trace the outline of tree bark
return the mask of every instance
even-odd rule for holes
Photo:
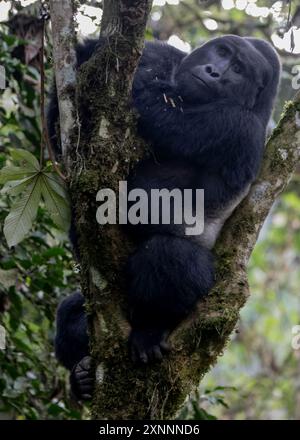
[[[102,188],[109,188],[118,193],[119,182],[126,179],[131,168],[143,155],[147,145],[136,136],[136,116],[130,106],[132,81],[135,70],[143,49],[145,26],[153,2],[149,0],[124,1],[112,0],[104,2],[101,36],[106,38],[107,43],[98,50],[91,60],[83,65],[78,74],[78,94],[79,108],[84,110],[81,114],[81,136],[71,160],[76,166],[72,168],[71,179],[71,194],[77,221],[77,229],[80,254],[82,289],[87,299],[87,308],[91,325],[90,330],[91,350],[97,366],[96,372],[97,384],[92,410],[92,418],[122,419],[145,417],[147,410],[139,408],[141,400],[138,396],[132,400],[129,393],[137,384],[134,368],[128,357],[127,344],[129,328],[125,318],[125,282],[123,274],[124,264],[133,248],[132,244],[118,226],[108,225],[102,227],[96,223],[96,192]]]
[[[75,45],[74,12],[75,10],[73,0],[50,0],[50,8],[52,28],[53,50],[56,89],[58,98],[60,121],[60,134],[62,153],[66,169],[69,171],[70,166],[68,154],[71,149],[72,134],[74,130],[76,118],[76,99],[75,95],[76,85],[76,60]]]
[[[168,419],[173,417],[189,393],[199,385],[200,380],[216,361],[224,349],[231,333],[236,326],[240,310],[249,295],[246,267],[261,227],[275,199],[288,182],[300,157],[300,94],[288,105],[282,118],[267,145],[260,173],[249,194],[227,222],[215,247],[217,266],[217,283],[205,302],[201,303],[191,319],[179,327],[172,337],[173,351],[161,364],[139,368],[134,366],[128,357],[127,342],[129,328],[124,316],[125,301],[124,263],[134,247],[118,226],[99,226],[96,221],[96,192],[102,188],[110,188],[118,192],[118,181],[125,180],[131,167],[142,157],[147,146],[137,137],[135,128],[136,120],[129,103],[133,75],[143,47],[145,25],[152,1],[105,0],[101,35],[107,37],[107,45],[98,50],[91,60],[83,65],[78,74],[77,92],[82,123],[80,137],[72,136],[70,154],[72,166],[70,188],[75,214],[81,260],[81,272],[82,290],[86,297],[90,326],[91,351],[96,364],[96,387],[92,407],[92,417],[96,419]]]

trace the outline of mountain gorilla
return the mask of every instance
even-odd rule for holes
[[[168,225],[131,225],[131,229],[138,238],[137,250],[129,259],[127,268],[128,284],[129,321],[132,328],[129,340],[133,361],[144,363],[161,359],[168,348],[166,339],[175,327],[190,314],[199,300],[209,293],[214,281],[214,268],[211,250],[225,221],[247,193],[258,172],[264,148],[266,129],[271,113],[280,75],[280,64],[275,51],[267,42],[253,38],[244,38],[230,35],[211,40],[188,55],[170,45],[159,42],[147,42],[133,82],[132,103],[139,113],[138,126],[140,135],[151,143],[153,154],[141,161],[128,179],[130,188],[141,188],[149,192],[153,188],[204,189],[205,217],[204,233],[196,237],[185,236],[182,226]],[[84,299],[80,293],[75,293],[60,304],[57,315],[56,353],[59,360],[71,371],[71,387],[78,397],[88,398],[92,386],[92,374],[87,356],[89,352],[84,309]],[[49,133],[57,150],[55,127],[58,116],[57,101],[54,93],[48,111]],[[78,66],[91,57],[99,41],[88,41],[77,48]]]

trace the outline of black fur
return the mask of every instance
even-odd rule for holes
[[[55,341],[55,352],[58,359],[66,368],[70,370],[83,358],[89,354],[87,330],[87,321],[84,309],[84,298],[80,292],[76,292],[62,301],[57,311],[57,318],[56,323],[57,329]]]
[[[154,359],[160,359],[166,348],[166,337],[193,309],[198,301],[208,293],[214,282],[214,270],[211,249],[218,233],[217,229],[210,238],[209,226],[220,220],[222,227],[233,201],[241,198],[243,193],[255,178],[259,168],[265,141],[267,124],[270,117],[279,79],[280,65],[276,53],[268,43],[256,39],[228,36],[212,40],[188,55],[166,44],[158,42],[147,43],[135,76],[132,95],[133,103],[139,114],[139,134],[151,142],[153,155],[145,159],[138,165],[129,178],[129,188],[143,188],[149,193],[152,188],[203,188],[205,192],[205,217],[207,229],[203,236],[194,241],[185,236],[183,227],[173,225],[137,225],[128,228],[128,233],[134,233],[138,243],[137,251],[130,257],[127,268],[128,286],[129,320],[132,326],[130,341],[134,359],[144,362]],[[80,294],[76,294],[63,302],[58,311],[56,350],[58,357],[69,370],[87,353],[86,323]],[[48,114],[50,137],[58,150],[54,126],[57,120],[57,102],[53,94]],[[78,46],[78,66],[92,55],[97,42],[89,40],[85,45]]]

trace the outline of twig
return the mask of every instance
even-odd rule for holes
[[[70,171],[72,134],[76,123],[76,63],[75,40],[74,15],[74,2],[71,0],[50,0],[50,7],[52,28],[53,44],[53,53],[57,94],[59,106],[61,143],[63,159],[68,175]]]
[[[60,177],[61,177],[65,182],[66,178],[59,168],[56,162],[54,153],[52,149],[49,137],[47,123],[46,125],[45,108],[45,76],[44,55],[44,51],[45,47],[44,43],[45,33],[45,19],[46,19],[43,15],[41,19],[43,23],[42,26],[42,42],[40,52],[40,72],[41,78],[40,101],[40,106],[42,129],[41,137],[40,154],[40,165],[42,169],[44,158],[44,149],[46,145],[49,156],[55,170]]]
[[[40,107],[42,126],[41,140],[40,151],[40,166],[42,169],[44,158],[44,149],[45,135],[43,127],[45,125],[43,121],[45,120],[45,83],[44,60],[44,42],[45,22],[43,18],[42,17],[42,21],[41,48],[39,53],[40,59],[40,76],[41,74],[40,83]]]

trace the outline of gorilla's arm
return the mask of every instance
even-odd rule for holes
[[[84,298],[80,292],[76,292],[62,301],[58,308],[57,313],[56,329],[55,348],[56,357],[66,368],[70,370],[83,358],[89,354],[88,338],[87,331],[87,320],[84,308]]]
[[[144,50],[134,79],[133,92],[133,105],[138,111],[142,110],[144,102],[146,108],[152,99],[156,99],[156,92],[162,97],[167,89],[170,90],[174,71],[186,54],[183,52],[162,42],[146,42]],[[56,154],[59,155],[61,152],[57,136],[57,126],[59,118],[59,113],[56,89],[54,84],[51,91],[47,111],[47,121],[50,140]],[[77,64],[77,69],[85,62],[89,60],[97,48],[100,48],[107,44],[107,39],[103,38],[101,39],[87,39],[83,44],[78,44],[76,48]],[[142,126],[140,123],[141,135],[144,136]],[[151,136],[150,139],[154,142],[155,138]],[[155,88],[150,85],[154,82]]]
[[[87,317],[84,308],[84,297],[80,292],[76,292],[62,301],[57,310],[55,348],[55,353],[57,358],[70,372],[70,378],[71,394],[78,400],[90,400],[94,386],[95,374],[91,358],[89,355],[89,340],[87,330]]]

